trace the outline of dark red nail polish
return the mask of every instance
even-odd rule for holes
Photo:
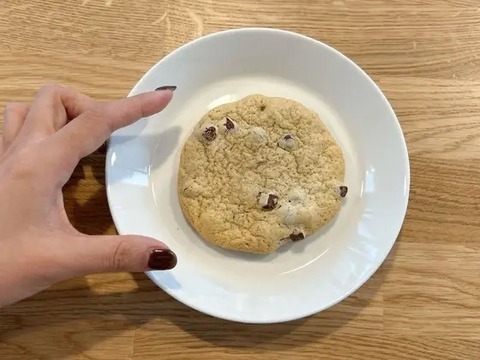
[[[171,250],[165,249],[156,249],[151,252],[148,264],[149,268],[156,270],[166,270],[171,269],[175,267],[177,263],[177,258],[175,254]]]
[[[169,90],[174,91],[177,89],[177,86],[169,85],[165,86],[161,86],[155,89],[155,91]]]

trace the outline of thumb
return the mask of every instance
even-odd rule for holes
[[[79,276],[94,273],[117,272],[141,272],[151,270],[166,270],[174,268],[177,262],[177,256],[163,243],[149,237],[134,235],[116,236],[82,236],[77,246],[75,246],[76,259],[75,264],[70,264],[74,276]]]

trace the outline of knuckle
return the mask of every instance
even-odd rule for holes
[[[36,164],[38,156],[38,149],[35,147],[25,147],[18,150],[15,157],[15,162],[14,160],[15,165],[12,172],[20,179],[25,178],[29,178],[36,174],[38,170]]]
[[[89,110],[88,111],[88,120],[89,124],[97,130],[97,132],[107,133],[111,133],[115,130],[109,117],[105,106],[96,106]]]
[[[4,111],[4,117],[5,119],[14,115],[17,114],[24,105],[24,104],[17,102],[13,102],[6,104]]]
[[[139,118],[144,117],[147,115],[146,112],[143,102],[138,98],[132,98],[131,106],[132,116],[132,117]]]
[[[128,268],[129,260],[129,246],[124,240],[120,240],[119,242],[114,245],[113,251],[107,259],[107,268],[116,271],[122,271]]]
[[[47,83],[42,86],[39,91],[39,95],[49,95],[57,93],[61,90],[61,88],[58,84],[54,83]]]
[[[103,106],[95,106],[86,111],[87,117],[97,122],[101,121],[104,116],[105,111]]]

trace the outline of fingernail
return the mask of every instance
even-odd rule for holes
[[[148,264],[149,268],[156,270],[166,270],[171,269],[175,267],[177,263],[177,258],[175,254],[171,250],[165,249],[156,249],[151,252]]]
[[[177,88],[177,86],[169,85],[165,86],[161,86],[155,89],[155,91],[159,91],[168,90],[175,91]]]

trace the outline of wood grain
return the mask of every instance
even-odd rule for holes
[[[193,311],[164,294],[143,275],[117,274],[90,276],[71,280],[24,301],[0,310],[0,359],[259,359],[263,357],[271,359],[478,359],[480,351],[480,3],[476,0],[298,0],[294,2],[286,0],[196,0],[81,0],[23,1],[3,0],[0,10],[0,106],[10,101],[30,101],[40,85],[52,81],[73,87],[101,100],[125,96],[142,74],[160,58],[189,40],[223,29],[248,26],[267,26],[297,31],[328,43],[349,56],[370,74],[389,98],[401,122],[408,144],[412,171],[411,196],[405,224],[394,249],[379,271],[353,295],[333,308],[310,318],[279,325],[252,326],[225,322]],[[80,230],[90,234],[115,233],[106,202],[102,154],[97,153],[82,161],[65,190],[65,202],[71,220]]]

